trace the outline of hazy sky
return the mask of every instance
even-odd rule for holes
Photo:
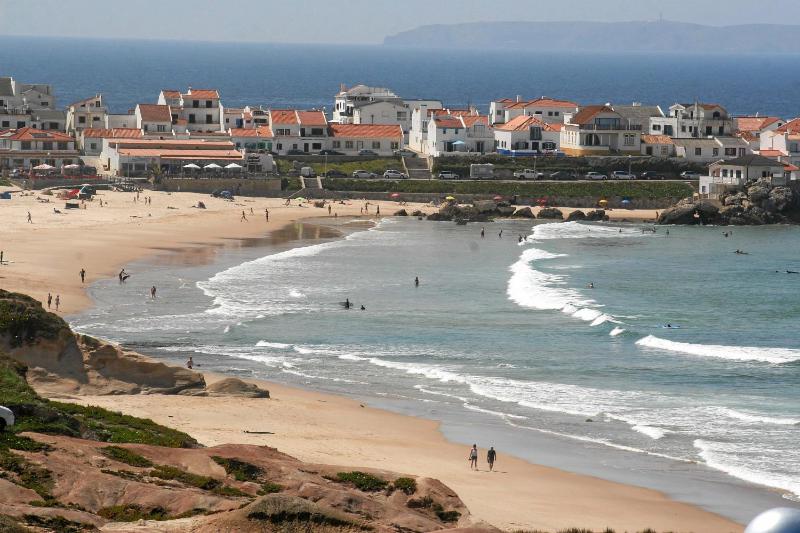
[[[665,19],[719,25],[747,23],[800,23],[800,0],[771,0],[767,2],[743,0],[518,0],[514,3],[495,0],[132,0],[0,0],[0,35],[83,36],[156,39],[191,39],[195,40],[330,43],[378,43],[387,35],[426,24],[510,20],[585,20],[604,21],[655,20],[662,12]]]

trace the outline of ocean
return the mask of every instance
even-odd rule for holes
[[[332,108],[334,96],[342,83],[350,86],[360,83],[389,87],[404,98],[435,98],[454,108],[474,104],[485,112],[491,100],[519,95],[531,99],[542,95],[571,99],[583,104],[644,102],[666,108],[676,102],[710,101],[725,105],[732,114],[770,114],[789,119],[800,115],[800,56],[766,53],[749,56],[658,54],[575,54],[541,53],[535,50],[505,51],[458,50],[436,51],[369,46],[256,44],[161,41],[136,41],[0,36],[0,74],[25,82],[53,83],[60,107],[101,92],[113,113],[123,113],[141,103],[155,103],[161,89],[218,88],[225,106],[261,105],[277,108]]]
[[[480,238],[481,226],[388,217],[372,228],[339,222],[340,239],[311,224],[297,224],[286,230],[304,240],[267,248],[257,246],[223,251],[210,264],[194,265],[166,257],[129,267],[132,282],[101,281],[89,289],[97,307],[70,320],[78,330],[113,340],[178,365],[191,354],[199,368],[264,379],[350,396],[380,407],[442,421],[445,435],[460,442],[494,446],[532,461],[653,488],[745,522],[769,505],[800,505],[800,335],[800,276],[786,271],[800,271],[800,229],[796,227],[657,227],[628,224],[499,222],[486,225],[486,238]],[[159,300],[150,301],[146,293],[152,283],[159,287]],[[340,306],[346,298],[356,305],[351,311]]]

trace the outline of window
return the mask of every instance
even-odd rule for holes
[[[341,141],[335,140],[337,141],[332,141],[332,147],[333,149],[337,149],[341,148]]]
[[[25,141],[21,142],[21,149],[24,150],[30,150],[31,148],[31,142],[29,141]]]
[[[278,150],[282,150],[283,148],[282,143],[277,143],[276,145],[276,149]]]
[[[276,135],[287,136],[291,135],[291,130],[289,129],[276,129]]]
[[[713,148],[712,151],[712,156],[715,157],[719,156],[719,148]]]
[[[353,141],[345,141],[345,148],[348,149],[353,149],[354,146]]]
[[[686,131],[686,126],[681,126],[681,131],[685,133],[687,130]]]
[[[43,142],[42,145],[42,149],[45,150],[52,150],[53,148],[53,142],[48,142],[50,141],[46,142]]]
[[[541,140],[542,138],[542,131],[541,127],[535,126],[531,126],[529,129],[529,140]]]
[[[698,147],[696,147],[694,152],[695,154],[695,156],[702,156],[702,148]]]
[[[195,108],[199,108],[199,101],[197,100],[193,100],[192,103],[192,107]]]
[[[45,101],[42,101],[41,104],[43,107],[47,107],[49,106],[49,102]]]
[[[725,128],[723,127],[725,126],[719,126],[718,130],[718,134],[720,135],[724,135]]]
[[[736,156],[737,152],[736,148],[725,148],[725,152],[724,152],[726,156]]]
[[[553,114],[553,116],[557,116],[556,117],[560,116],[560,112],[559,111],[555,111]]]
[[[4,128],[8,128],[10,123],[8,122],[10,121],[2,121],[2,123],[0,125]]]
[[[149,131],[149,128],[147,124],[144,124],[143,128],[145,132]]]
[[[672,125],[664,125],[663,133],[666,135],[671,136],[674,134],[673,127]]]
[[[668,146],[662,146],[660,150],[661,151],[661,155],[665,157],[669,155],[669,150]]]
[[[66,142],[58,142],[57,147],[58,145],[58,150],[64,150],[64,151],[69,149],[68,147],[68,143]]]
[[[646,155],[651,156],[653,155],[653,147],[651,146],[647,146],[645,150],[646,151]]]
[[[59,129],[59,124],[56,122],[51,122],[50,121],[49,126],[51,130],[55,130]]]
[[[555,150],[557,145],[553,142],[543,142],[541,146],[542,146],[542,150]]]
[[[652,127],[653,131],[661,131],[661,129],[662,129],[660,124],[654,124]]]
[[[213,115],[209,114],[207,114],[206,117],[206,124],[213,124]]]
[[[713,128],[709,126],[707,126],[705,132],[706,130],[706,135],[709,136],[713,134]]]
[[[378,151],[381,147],[381,145],[380,141],[373,141],[372,144],[372,149],[378,149]]]
[[[173,124],[177,123],[178,119],[178,115],[176,114],[172,114],[172,122]]]
[[[90,149],[92,150],[96,150],[97,148],[97,144],[95,143],[90,143]]]
[[[157,131],[160,132],[164,132],[166,131],[166,127],[163,125],[159,124],[158,126],[157,124]]]
[[[323,129],[321,128],[312,128],[311,131],[311,136],[323,136],[324,134]]]
[[[95,106],[99,108],[100,106],[101,108],[101,103],[100,101],[96,101]]]
[[[624,137],[624,145],[627,146],[632,146],[635,144],[635,140],[636,136],[633,134],[625,134]]]
[[[189,117],[188,122],[193,124],[196,123],[196,118],[195,114],[190,114]]]
[[[736,177],[738,178],[742,178],[742,171],[740,170],[736,170]]]
[[[205,105],[206,108],[211,108],[212,106],[212,101],[210,100],[206,100]]]
[[[85,124],[86,120],[86,117],[84,116],[79,116],[78,118],[78,122],[81,124]]]
[[[789,151],[795,153],[799,151],[800,151],[800,143],[790,143],[789,146]]]
[[[552,111],[548,111],[548,116],[552,117],[553,116],[553,112]]]
[[[322,148],[322,144],[320,143],[312,143],[312,149],[315,150],[321,150]]]
[[[398,150],[399,148],[399,142],[391,142],[390,147],[393,150]]]

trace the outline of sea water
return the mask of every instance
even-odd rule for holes
[[[421,415],[452,423],[463,440],[488,445],[502,434],[505,447],[521,456],[546,462],[544,447],[532,444],[534,438],[554,439],[562,453],[572,444],[616,452],[617,456],[591,452],[594,462],[614,466],[633,456],[662,463],[657,477],[695,464],[708,472],[777,489],[790,505],[800,494],[800,274],[786,273],[800,270],[800,228],[782,226],[749,228],[657,227],[630,224],[505,222],[489,224],[464,226],[407,219],[385,219],[370,230],[349,232],[341,239],[317,241],[292,248],[253,249],[222,254],[217,262],[203,266],[141,265],[127,285],[102,281],[90,288],[98,307],[71,320],[77,328],[179,364],[191,354],[199,368],[273,380],[361,398],[373,404]],[[157,283],[159,299],[149,302],[146,289]],[[694,471],[688,475],[687,488],[702,476]],[[348,298],[355,306],[348,311],[340,304]],[[649,486],[647,476],[632,481]]]

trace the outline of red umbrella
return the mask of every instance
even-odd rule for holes
[[[498,195],[499,196],[495,196],[494,199],[496,201],[503,200],[503,197]]]
[[[400,197],[400,194],[396,192],[390,195],[391,198],[396,198]]]

